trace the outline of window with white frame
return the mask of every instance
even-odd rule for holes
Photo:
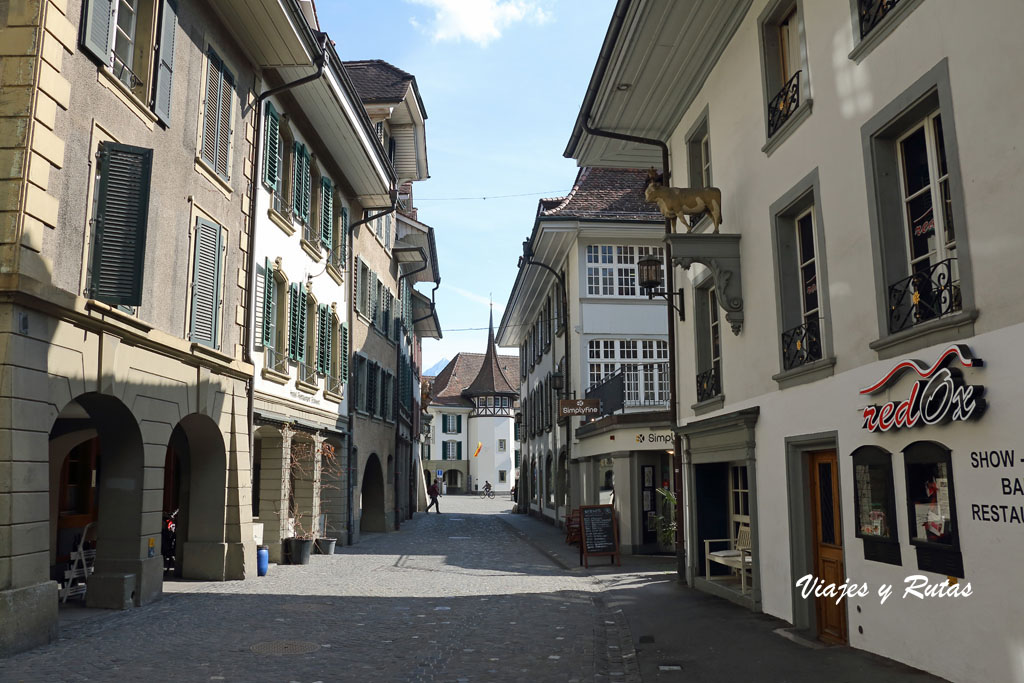
[[[588,375],[591,388],[621,368],[624,376],[624,401],[626,405],[647,405],[667,402],[669,397],[668,344],[663,340],[619,340],[600,339],[588,341]]]
[[[507,445],[507,440],[505,439],[499,439],[498,442],[498,446],[497,451],[502,452],[506,451]]]
[[[697,358],[697,398],[700,402],[721,396],[721,345],[719,313],[715,286],[700,286],[695,291],[695,326]]]
[[[608,296],[629,297],[644,296],[638,285],[637,262],[645,256],[654,255],[664,263],[664,247],[616,245],[588,245],[586,249],[587,269],[587,296]],[[664,265],[662,265],[662,279],[664,282]]]

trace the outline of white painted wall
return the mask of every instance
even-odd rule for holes
[[[471,490],[482,490],[485,481],[489,481],[496,492],[509,492],[513,484],[513,454],[515,446],[513,439],[513,416],[508,417],[478,416],[470,417],[468,438],[470,446],[469,456],[470,474],[472,478]],[[498,473],[500,469],[506,471],[506,481],[500,483]],[[482,444],[478,457],[472,457],[478,443]],[[505,439],[505,449],[500,451],[498,442]]]

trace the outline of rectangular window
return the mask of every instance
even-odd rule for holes
[[[500,452],[504,452],[506,449],[507,445],[507,441],[504,439],[499,439],[498,442],[498,449],[496,449]]]
[[[499,470],[498,475],[498,479],[499,483],[506,483],[507,481],[507,471],[505,470]]]
[[[928,441],[918,441],[908,446],[904,451],[907,502],[911,543],[916,547],[919,569],[964,578],[958,530],[954,484],[950,451],[939,443]]]
[[[663,404],[668,401],[668,377],[669,370],[667,360],[668,346],[665,340],[590,340],[588,344],[588,374],[591,388],[621,368],[624,378],[624,404],[628,406]]]
[[[802,0],[776,0],[770,3],[760,15],[759,23],[763,88],[766,105],[766,139],[771,140],[790,120],[795,124],[809,112],[810,101],[801,95],[808,92],[807,68],[805,63],[802,33]],[[799,110],[803,114],[799,117],[794,116]],[[765,152],[771,151],[766,144]]]
[[[359,259],[358,260],[357,290],[356,307],[358,312],[365,316],[369,317],[370,285],[370,271],[366,263]]]
[[[222,306],[221,274],[223,267],[224,240],[221,226],[201,218],[196,222],[193,257],[193,276],[191,286],[191,311],[190,340],[214,348],[218,348],[218,337],[220,313]]]
[[[93,206],[92,235],[86,280],[87,297],[115,306],[141,306],[153,150],[103,141],[98,148]]]
[[[854,480],[856,536],[862,539],[865,559],[901,565],[901,554],[899,546],[891,455],[879,447],[863,446],[852,452]]]
[[[695,328],[697,353],[697,401],[701,402],[721,395],[721,346],[719,313],[715,286],[695,288],[696,312]]]
[[[230,151],[233,129],[234,77],[213,49],[209,48],[207,56],[207,68],[203,114],[203,122],[201,152],[201,159],[225,181],[230,181]]]
[[[367,412],[367,402],[368,366],[367,359],[357,354],[354,358],[354,380],[353,393],[356,403],[356,410],[362,412]]]

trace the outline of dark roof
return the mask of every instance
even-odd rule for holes
[[[433,390],[430,401],[435,404],[472,408],[470,400],[462,396],[464,392],[480,373],[486,354],[459,352],[433,380]],[[518,394],[519,388],[519,377],[518,373],[519,355],[496,355],[498,364],[504,375],[509,381],[512,391]]]
[[[406,96],[410,85],[415,83],[414,76],[382,60],[344,61],[344,65],[361,99],[364,103],[401,102]]]
[[[587,167],[580,169],[572,190],[567,197],[540,199],[538,209],[538,219],[549,217],[593,218],[660,221],[664,219],[655,204],[647,202],[644,197],[648,171],[637,169],[623,169]]]
[[[493,315],[493,310],[490,315],[488,340],[486,351],[478,374],[471,384],[462,392],[467,396],[493,395],[497,394],[518,395],[518,388],[513,388],[501,366],[497,352],[494,338]],[[508,374],[515,376],[514,371]]]

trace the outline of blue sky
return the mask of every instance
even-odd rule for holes
[[[562,157],[615,5],[612,0],[318,0],[317,9],[322,28],[330,34],[342,59],[383,59],[415,75],[427,112],[427,138],[430,179],[416,184],[413,191],[421,220],[435,228],[442,282],[436,298],[445,339],[423,341],[423,368],[460,351],[482,352],[485,344],[489,296],[493,296],[497,324],[513,283],[522,242],[531,230],[540,196],[562,196],[570,190],[577,171],[574,161]],[[440,198],[525,194],[529,196],[498,199],[447,201]]]

